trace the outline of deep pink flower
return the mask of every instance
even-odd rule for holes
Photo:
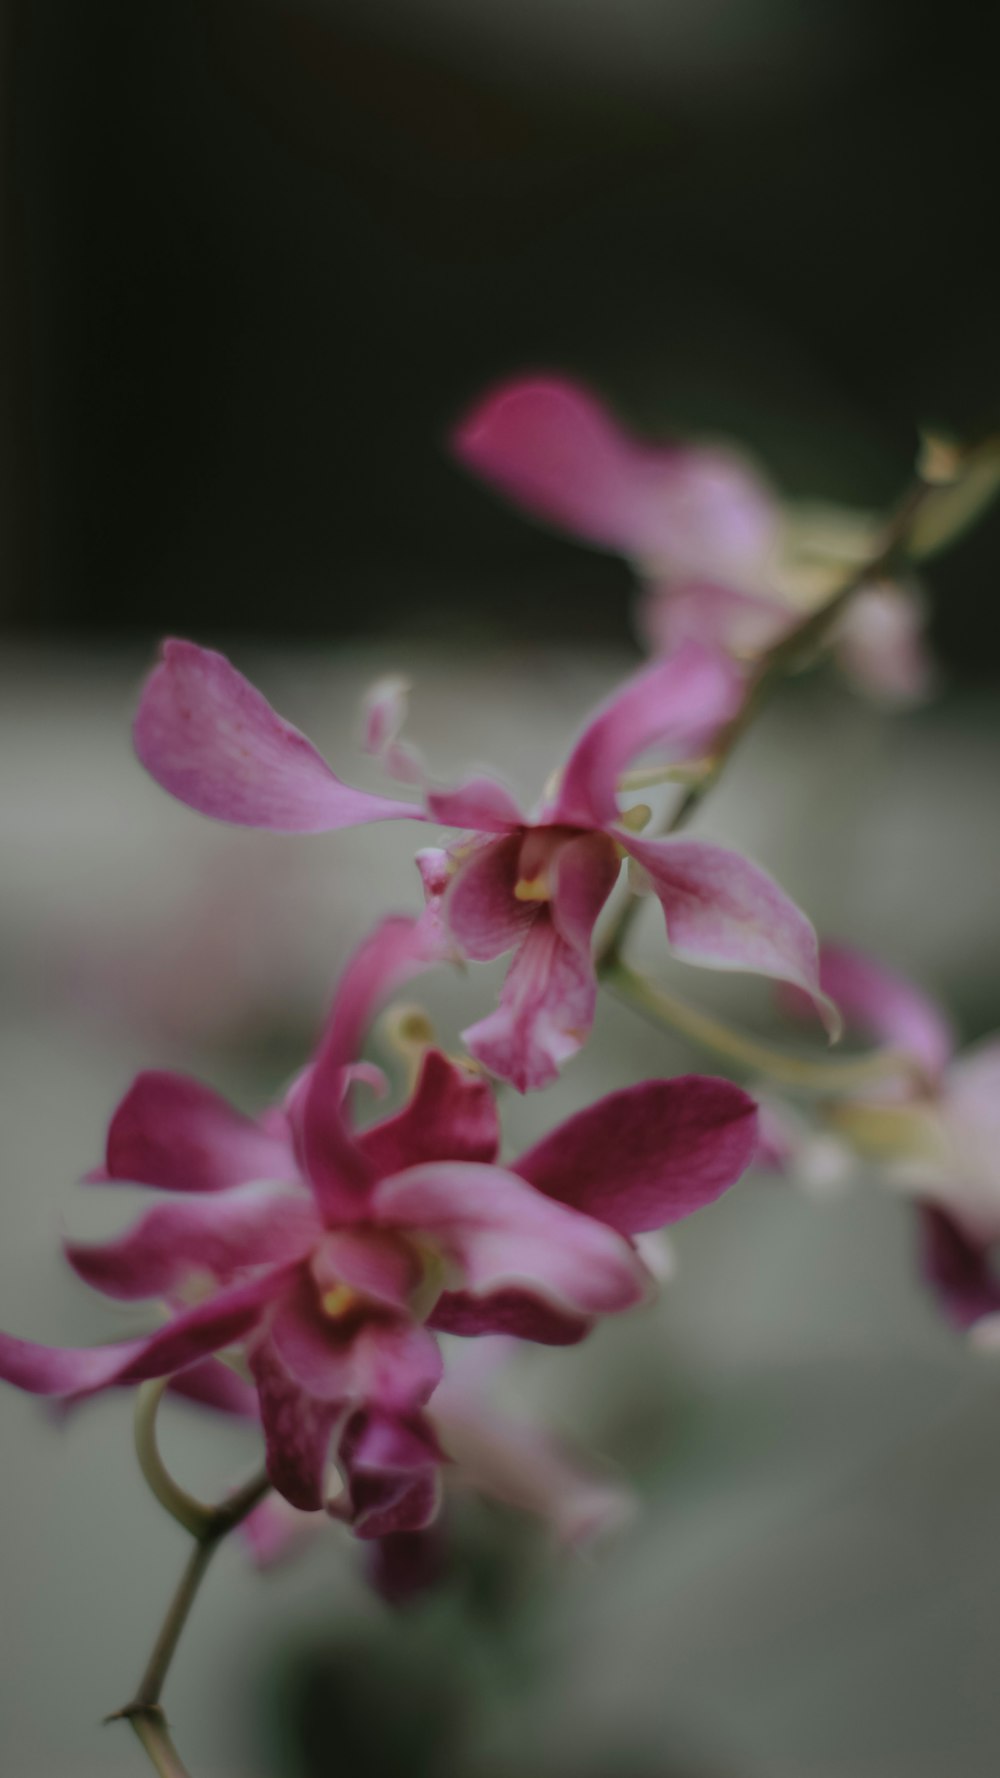
[[[646,1296],[651,1279],[629,1237],[709,1203],[740,1176],[754,1148],[754,1103],[729,1083],[700,1078],[646,1083],[600,1100],[509,1167],[496,1163],[499,1135],[492,1093],[484,1075],[428,1049],[409,1102],[366,1130],[355,1130],[348,1103],[360,1045],[374,1009],[427,962],[420,922],[390,918],[361,946],[344,973],[315,1058],[282,1109],[256,1125],[195,1082],[168,1074],[140,1075],[112,1118],[104,1164],[90,1179],[148,1185],[170,1194],[122,1236],[97,1245],[69,1244],[68,1257],[83,1279],[119,1300],[165,1298],[173,1307],[169,1323],[147,1338],[90,1350],[60,1350],[0,1337],[0,1376],[35,1393],[67,1395],[187,1370],[226,1345],[242,1344],[257,1388],[272,1481],[292,1504],[311,1511],[324,1504],[323,1477],[331,1440],[348,1438],[356,1515],[372,1510],[372,1475],[406,1468],[405,1500],[411,1520],[428,1508],[428,1473],[416,1488],[399,1452],[421,1437],[419,1414],[441,1378],[441,1361],[432,1328],[474,1334],[501,1330],[556,1344],[579,1340],[599,1316],[628,1308]],[[181,1304],[199,1277],[212,1293],[194,1309]]]
[[[956,1056],[954,1033],[945,1012],[917,987],[876,960],[846,946],[824,945],[821,950],[821,980],[826,991],[835,997],[849,1025],[910,1057],[923,1076],[922,1082],[901,1070],[899,1078],[838,1103],[829,1113],[834,1131],[862,1157],[879,1165],[890,1183],[919,1202],[923,1268],[951,1319],[969,1328],[988,1315],[1000,1314],[1000,1285],[990,1262],[1000,1243],[1000,1037],[989,1039]]]
[[[592,1022],[596,990],[591,954],[592,928],[619,875],[623,854],[635,858],[663,908],[669,943],[678,956],[695,963],[760,972],[817,991],[817,945],[811,924],[768,875],[736,853],[688,838],[643,839],[623,825],[617,787],[630,762],[653,747],[684,759],[700,754],[739,707],[743,685],[738,671],[720,656],[692,645],[636,674],[595,712],[537,813],[525,816],[505,787],[488,778],[471,779],[453,790],[427,790],[423,806],[352,789],[340,783],[318,753],[217,653],[170,641],[143,694],[134,729],[138,756],[160,785],[202,813],[245,824],[303,833],[399,816],[472,830],[448,851],[424,851],[419,860],[432,915],[443,935],[469,959],[486,960],[516,950],[498,1010],[464,1035],[474,1056],[522,1090],[545,1085],[583,1042]],[[368,712],[371,745],[395,745],[399,718],[395,692]]]
[[[688,640],[725,648],[740,659],[755,659],[812,607],[834,592],[839,576],[874,553],[876,541],[871,525],[836,523],[836,515],[818,514],[805,522],[789,523],[776,496],[753,468],[732,449],[643,441],[629,435],[593,393],[558,375],[517,378],[488,392],[455,430],[451,444],[460,463],[535,516],[631,561],[645,588],[639,622],[645,640],[656,652],[671,652]],[[856,595],[837,627],[833,645],[844,670],[868,693],[887,702],[906,702],[925,696],[933,676],[922,638],[923,612],[914,590],[895,584],[873,586]]]

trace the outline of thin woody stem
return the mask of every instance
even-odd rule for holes
[[[158,1633],[141,1680],[131,1701],[106,1720],[127,1719],[160,1778],[190,1778],[172,1743],[160,1699],[176,1649],[205,1574],[217,1547],[263,1499],[271,1486],[266,1473],[258,1474],[220,1504],[210,1508],[196,1501],[172,1479],[161,1460],[155,1436],[155,1417],[163,1391],[163,1385],[141,1391],[136,1410],[136,1444],[143,1472],[159,1502],[193,1535],[193,1546]]]

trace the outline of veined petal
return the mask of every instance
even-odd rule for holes
[[[583,1045],[592,1024],[596,999],[596,981],[590,954],[563,939],[547,907],[541,905],[508,971],[496,1010],[461,1034],[471,1054],[492,1072],[522,1092],[544,1086],[557,1077],[561,1065]]]
[[[425,799],[430,818],[442,825],[465,828],[478,832],[505,832],[523,825],[524,817],[512,795],[503,785],[490,778],[481,776],[468,779],[455,788],[428,792]]]
[[[898,973],[855,948],[823,942],[820,952],[820,981],[823,991],[838,1005],[849,1027],[854,1027],[881,1042],[909,1053],[926,1071],[931,1081],[940,1077],[954,1050],[954,1032],[944,1012],[932,999]],[[788,1010],[796,1010],[796,1002],[785,994],[781,1000]]]
[[[511,1169],[546,1194],[628,1235],[663,1227],[712,1202],[738,1179],[753,1160],[757,1141],[756,1105],[748,1095],[727,1081],[689,1075],[671,1080],[653,1080],[613,1093],[567,1120],[517,1161]]]
[[[297,1100],[295,1115],[302,1163],[323,1215],[331,1221],[357,1216],[375,1172],[350,1129],[344,1099],[344,1070],[353,1063],[377,1007],[427,965],[426,945],[418,921],[395,916],[383,921],[355,953],[342,975],[312,1069]]]
[[[551,919],[560,937],[585,957],[589,958],[594,925],[618,879],[621,866],[619,854],[613,841],[605,834],[585,833],[561,843],[553,856],[551,868]]]
[[[424,1404],[441,1378],[441,1361],[436,1342],[423,1325],[400,1318],[370,1313],[364,1305],[347,1316],[329,1317],[322,1312],[313,1280],[303,1273],[278,1304],[270,1320],[268,1338],[291,1376],[315,1399],[381,1407],[389,1411],[410,1411]]]
[[[481,1297],[511,1287],[528,1289],[561,1310],[585,1316],[621,1311],[644,1298],[650,1277],[628,1242],[608,1227],[542,1195],[515,1174],[496,1167],[457,1162],[422,1165],[380,1182],[373,1193],[372,1210],[381,1225],[419,1231],[440,1246],[464,1278],[466,1289]]]
[[[134,727],[135,748],[141,762],[163,789],[203,814],[232,823],[290,832],[319,832],[391,818],[425,819],[421,807],[359,790],[343,784],[304,735],[278,715],[259,692],[222,655],[189,642],[173,640],[164,644],[162,659],[145,684]]]
[[[691,642],[633,676],[600,707],[575,745],[563,772],[554,802],[545,812],[545,820],[574,826],[606,828],[618,820],[617,784],[631,761],[652,747],[665,751],[671,759],[693,758],[709,749],[721,727],[735,716],[744,694],[744,678],[734,663],[722,654]]]
[[[276,1189],[267,1185],[249,1184],[199,1198],[161,1203],[144,1215],[136,1225],[113,1240],[97,1244],[69,1242],[65,1245],[66,1258],[85,1282],[109,1296],[123,1300],[172,1296],[194,1275],[205,1273],[224,1283],[253,1267],[286,1265],[304,1256],[323,1232],[311,1198],[306,1192]]]
[[[427,1320],[428,1328],[462,1337],[503,1336],[554,1346],[566,1346],[578,1344],[592,1329],[593,1317],[572,1313],[540,1298],[530,1287],[511,1286],[491,1291],[486,1297],[459,1290],[443,1292]]]
[[[704,842],[679,839],[642,840],[622,832],[620,841],[645,869],[664,910],[668,942],[677,956],[688,962],[723,969],[738,969],[770,976],[801,988],[809,995],[832,1035],[841,1028],[836,1008],[820,986],[818,944],[812,924],[769,875],[737,853]]]
[[[267,1473],[274,1487],[283,1498],[300,1511],[317,1511],[324,1505],[326,1465],[333,1431],[343,1409],[339,1400],[313,1397],[290,1371],[271,1338],[266,1335],[252,1346],[248,1359],[258,1394],[265,1439]]]
[[[0,1378],[28,1392],[43,1395],[76,1395],[90,1393],[114,1383],[137,1382],[180,1371],[242,1337],[257,1322],[265,1305],[285,1284],[287,1274],[277,1273],[219,1292],[210,1299],[178,1314],[151,1335],[110,1345],[79,1349],[54,1348],[0,1334]]]
[[[487,961],[503,954],[522,940],[538,914],[539,903],[518,899],[515,892],[520,876],[519,863],[524,840],[522,828],[513,833],[472,848],[468,856],[459,862],[444,896],[443,915],[449,931],[465,957],[477,961]]]
[[[497,1157],[500,1135],[495,1101],[491,1085],[479,1072],[452,1061],[436,1049],[429,1049],[424,1056],[417,1082],[410,1100],[397,1114],[370,1127],[358,1137],[359,1146],[379,1178],[424,1161],[440,1159],[491,1162]]]
[[[290,1138],[272,1122],[268,1129],[238,1112],[222,1097],[189,1076],[149,1070],[138,1075],[114,1113],[108,1131],[105,1164],[86,1175],[88,1183],[128,1182],[182,1192],[213,1192],[255,1180],[291,1181],[299,1177]]]

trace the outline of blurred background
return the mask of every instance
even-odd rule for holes
[[[412,732],[440,776],[487,761],[533,796],[590,704],[634,662],[628,571],[509,512],[448,461],[447,430],[488,382],[525,367],[582,375],[641,429],[739,438],[787,491],[879,507],[908,480],[918,424],[978,428],[1000,405],[991,243],[997,168],[989,17],[968,2],[927,18],[883,0],[812,9],[783,0],[423,0],[419,3],[8,0],[0,19],[0,1214],[0,1324],[27,1337],[71,1344],[124,1335],[138,1323],[65,1276],[59,1234],[100,1234],[135,1209],[73,1185],[99,1155],[107,1114],[138,1067],[183,1067],[252,1108],[279,1090],[310,1044],[336,967],[379,912],[417,905],[412,836],[401,827],[299,842],[212,827],[157,793],[130,756],[128,726],[139,676],[164,630],[222,645],[356,782],[379,783],[353,750],[360,693],[389,667],[415,679]],[[963,1348],[916,1284],[910,1214],[868,1182],[818,1203],[759,1179],[680,1232],[678,1275],[658,1306],[571,1352],[530,1354],[517,1388],[563,1434],[608,1454],[640,1498],[638,1520],[605,1551],[557,1561],[537,1528],[470,1501],[454,1510],[455,1576],[442,1593],[396,1617],[366,1591],[354,1548],[332,1527],[288,1568],[260,1577],[233,1547],[205,1588],[166,1697],[195,1778],[816,1778],[995,1778],[1000,1729],[995,1620],[999,1589],[1000,1369]],[[943,692],[924,709],[888,719],[818,676],[795,684],[751,738],[698,827],[772,869],[824,930],[872,947],[947,999],[968,1039],[1000,1026],[1000,949],[996,935],[1000,518],[994,513],[927,572]],[[128,1402],[109,1399],[59,1425],[35,1402],[4,1392],[0,1574],[0,1770],[14,1778],[131,1778],[143,1762],[127,1731],[98,1724],[132,1687],[184,1552],[133,1468]],[[503,1104],[511,1152],[602,1090],[714,1062],[606,1005],[589,1046],[551,1094]],[[193,1485],[219,1490],[254,1459],[248,1441],[177,1407],[165,1432],[169,1458]],[[761,987],[668,967],[678,989],[762,1029],[773,1017]],[[431,980],[425,995],[446,1042],[483,1009],[492,976]],[[637,947],[652,971],[668,972],[651,916]]]

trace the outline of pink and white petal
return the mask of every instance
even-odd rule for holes
[[[835,648],[842,669],[866,695],[894,707],[908,707],[926,700],[934,690],[937,677],[936,666],[927,643],[925,608],[915,589],[894,583],[880,583],[857,592],[847,607],[836,634]]]
[[[753,660],[780,637],[794,620],[794,612],[780,600],[707,580],[685,579],[675,582],[655,582],[645,589],[640,603],[638,621],[641,635],[652,653],[670,655],[689,642],[723,650],[741,660]]]
[[[767,873],[737,853],[704,842],[681,839],[644,840],[622,833],[621,842],[647,872],[664,912],[668,942],[677,956],[687,962],[722,969],[737,969],[769,976],[803,989],[810,997],[832,1037],[839,1033],[840,1022],[836,1006],[820,986],[818,944],[815,931],[806,916]]]
[[[515,890],[522,874],[520,863],[524,840],[523,829],[474,848],[453,873],[443,906],[443,915],[449,931],[465,957],[477,961],[487,961],[503,954],[522,940],[538,914],[539,903],[517,899]]]
[[[172,1296],[193,1278],[205,1275],[225,1284],[250,1269],[288,1265],[305,1256],[323,1232],[309,1194],[252,1183],[202,1197],[158,1204],[122,1235],[100,1244],[66,1242],[64,1250],[71,1266],[90,1286],[120,1301]]]
[[[271,1338],[266,1335],[252,1346],[248,1359],[259,1397],[261,1418],[265,1436],[267,1473],[274,1487],[282,1497],[301,1512],[317,1511],[324,1506],[326,1469],[333,1432],[343,1408],[338,1400],[313,1397],[292,1373]]]
[[[563,1311],[587,1317],[624,1310],[645,1298],[650,1280],[629,1242],[604,1224],[544,1196],[511,1171],[473,1163],[446,1162],[419,1166],[379,1183],[372,1196],[372,1210],[380,1225],[420,1232],[439,1246],[461,1275],[466,1291],[483,1298],[501,1289],[524,1288]]]
[[[606,835],[587,833],[563,842],[555,852],[550,870],[551,890],[551,921],[562,939],[585,956],[589,957],[594,925],[619,877],[621,862],[615,843]]]
[[[434,1048],[426,1051],[411,1099],[396,1115],[367,1128],[358,1138],[359,1145],[378,1176],[384,1176],[427,1160],[447,1159],[492,1162],[499,1149],[500,1132],[493,1089],[480,1072],[450,1059]]]
[[[377,1007],[429,963],[419,922],[403,917],[391,917],[383,921],[354,954],[340,980],[315,1060],[294,1108],[300,1159],[324,1217],[331,1222],[360,1215],[374,1171],[351,1132],[344,1100],[343,1070],[353,1064]]]
[[[173,796],[205,815],[228,822],[289,832],[320,832],[392,818],[425,819],[421,807],[352,788],[341,782],[305,736],[276,713],[266,700],[221,654],[175,639],[164,643],[161,661],[145,684],[134,726],[136,754],[154,779]]]
[[[848,1026],[890,1047],[905,1051],[919,1063],[932,1081],[940,1077],[955,1050],[954,1031],[942,1008],[904,977],[865,953],[852,947],[824,942],[820,949],[820,983],[824,992],[837,1004]],[[786,990],[781,996],[782,1007],[791,1014],[808,1014],[808,1004]]]
[[[511,964],[502,989],[497,1010],[461,1033],[470,1053],[490,1071],[522,1092],[543,1087],[558,1077],[560,1067],[582,1046],[592,1025],[596,1001],[596,983],[591,956],[561,937],[546,906],[541,907]]]
[[[477,776],[464,781],[455,788],[428,792],[425,799],[429,816],[439,824],[486,833],[491,832],[502,833],[523,825],[524,817],[516,801],[506,787],[491,778]]]
[[[709,750],[720,729],[736,715],[746,690],[742,673],[727,656],[692,642],[634,675],[598,709],[574,747],[562,773],[554,801],[544,814],[548,822],[573,826],[605,828],[618,821],[618,782],[629,765],[639,756],[654,747],[673,759],[689,759]]]
[[[266,1128],[235,1110],[225,1099],[192,1078],[167,1072],[149,1071],[139,1074],[114,1113],[109,1128],[104,1165],[86,1175],[87,1183],[129,1182],[181,1192],[214,1192],[255,1180],[293,1181],[299,1176],[288,1131],[272,1121]]]
[[[178,1314],[150,1336],[93,1348],[54,1348],[0,1334],[0,1380],[39,1395],[82,1395],[114,1384],[137,1382],[180,1371],[241,1338],[257,1323],[264,1307],[285,1283],[285,1275],[279,1274],[221,1291],[209,1300]]]
[[[944,1209],[924,1202],[918,1207],[920,1220],[921,1269],[925,1278],[937,1295],[946,1315],[959,1327],[965,1329],[1000,1311],[1000,1284],[991,1265],[989,1246],[973,1240]]]
[[[755,1101],[730,1082],[709,1077],[689,1076],[670,1080],[654,1080],[614,1092],[567,1120],[516,1162],[511,1169],[545,1194],[628,1235],[668,1226],[712,1202],[737,1181],[753,1160],[758,1140]]]
[[[459,1290],[443,1292],[427,1319],[427,1326],[433,1330],[467,1338],[497,1335],[554,1346],[566,1346],[578,1344],[591,1330],[594,1324],[593,1318],[567,1312],[542,1299],[531,1289],[512,1286],[491,1291],[486,1297]]]

